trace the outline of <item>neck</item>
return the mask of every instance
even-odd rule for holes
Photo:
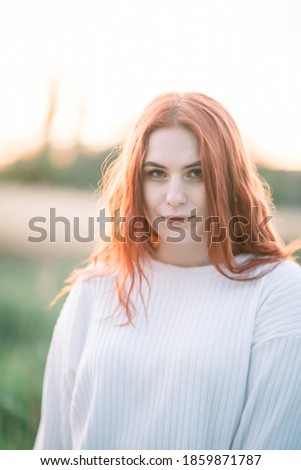
[[[207,249],[204,249],[203,244],[198,244],[197,248],[195,247],[192,248],[189,244],[185,246],[186,245],[179,246],[179,244],[164,243],[160,243],[155,252],[155,257],[157,260],[168,264],[185,267],[189,267],[209,265],[212,264],[210,259],[208,255]]]

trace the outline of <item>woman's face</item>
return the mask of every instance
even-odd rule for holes
[[[195,240],[192,234],[200,235],[203,224],[197,217],[205,219],[206,214],[205,191],[199,154],[199,148],[197,139],[192,132],[181,126],[177,126],[169,128],[161,128],[151,133],[143,167],[144,176],[143,183],[143,193],[145,213],[149,223],[161,239],[171,237],[179,243],[190,243]],[[182,234],[181,240],[178,233]],[[180,217],[179,219],[170,219]]]

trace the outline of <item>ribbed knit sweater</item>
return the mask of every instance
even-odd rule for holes
[[[88,280],[79,279],[66,300],[54,330],[45,371],[41,422],[35,445],[35,449],[205,449],[301,449],[301,268],[290,260],[273,265],[273,270],[258,280],[243,282],[229,279],[218,272],[213,265],[185,268],[152,260],[144,269],[151,287],[146,316],[137,286],[132,297],[138,312],[133,321],[134,325],[120,326],[126,319],[125,313],[106,320],[118,303],[113,274]],[[149,290],[143,279],[142,292],[147,304]]]

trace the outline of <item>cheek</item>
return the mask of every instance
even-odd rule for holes
[[[206,214],[207,212],[207,207],[205,193],[205,189],[203,185],[202,186],[202,187],[195,190],[191,196],[195,206],[198,207],[198,208],[202,214]]]
[[[150,210],[155,207],[158,201],[158,192],[154,186],[154,185],[147,183],[145,183],[143,187],[143,196],[145,207]]]
[[[148,188],[146,184],[144,184],[142,188],[142,194],[144,207],[147,209],[149,206],[149,192]]]
[[[151,214],[152,211],[151,206],[151,200],[152,200],[151,196],[151,192],[149,186],[146,184],[144,184],[142,188],[143,204],[143,208],[144,214],[150,225],[151,217],[152,219]]]

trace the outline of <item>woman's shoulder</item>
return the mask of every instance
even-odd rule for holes
[[[264,257],[256,257],[256,261],[258,261],[258,264],[246,271],[247,275],[263,278],[267,284],[276,282],[280,280],[281,282],[286,281],[297,282],[297,283],[301,281],[301,267],[296,261],[288,259],[284,259],[276,261],[270,261]],[[250,254],[242,254],[235,257],[235,267],[239,266],[240,267],[245,266],[247,267],[249,263],[254,261],[254,255]],[[239,276],[242,274],[240,272]]]
[[[68,295],[63,306],[63,310],[76,310],[80,311],[84,310],[86,316],[91,311],[94,303],[97,298],[105,292],[113,291],[115,278],[104,263],[98,263],[96,264],[90,264],[85,268],[78,270],[74,283],[72,284]]]
[[[288,259],[284,259],[276,261],[271,261],[264,257],[256,260],[260,263],[244,273],[251,279],[247,284],[250,289],[254,289],[257,293],[258,299],[258,311],[272,317],[281,310],[284,317],[287,317],[291,311],[293,315],[297,315],[301,320],[301,267],[296,261]],[[247,265],[249,262],[254,260],[254,255],[244,255],[238,257],[240,263]]]
[[[110,270],[106,264],[99,262],[95,264],[90,264],[85,268],[79,271],[71,291],[80,291],[84,296],[84,293],[89,296],[93,297],[100,291],[104,289],[113,288],[115,281],[115,277],[114,273]]]
[[[267,271],[265,283],[267,285],[273,285],[282,286],[282,289],[289,284],[299,287],[301,295],[301,266],[297,262],[292,260],[287,259],[272,263],[270,265],[265,265],[260,268]]]
[[[99,300],[104,298],[110,295],[114,288],[114,282],[111,274],[105,274],[105,266],[97,265],[90,265],[85,268],[77,272],[76,278],[71,286],[60,311],[57,321],[57,328],[66,331],[67,337],[76,336],[78,331],[83,336],[87,329]]]
[[[287,305],[293,303],[300,308],[300,314],[301,312],[301,267],[296,261],[285,259],[275,262],[267,263],[266,260],[255,268],[252,274],[258,277],[257,285],[259,290],[260,304],[269,303],[273,308],[277,305],[287,303]]]
[[[76,284],[79,284],[83,282],[88,282],[97,279],[106,278],[104,279],[112,278],[114,277],[114,273],[110,270],[109,266],[104,263],[99,261],[99,262],[95,263],[91,263],[86,266],[85,268],[78,270],[78,275],[76,280]]]
[[[270,271],[262,278],[262,285],[257,320],[259,324],[263,325],[265,330],[271,335],[275,329],[279,336],[281,331],[283,336],[294,335],[301,335],[301,267],[296,262],[289,260],[283,260],[272,264]]]

